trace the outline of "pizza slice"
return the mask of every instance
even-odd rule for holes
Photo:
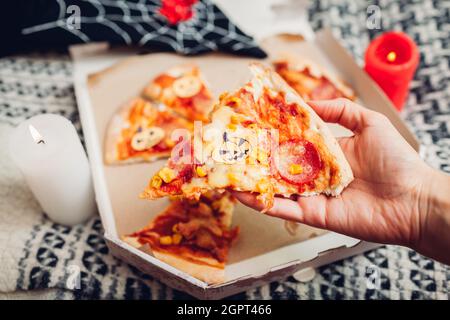
[[[145,88],[142,93],[143,97],[155,102],[161,103],[183,116],[192,121],[198,120],[203,121],[207,120],[212,107],[212,95],[207,86],[198,67],[195,65],[188,64],[174,67],[155,77]]]
[[[149,102],[141,98],[134,98],[120,109],[112,118],[107,128],[105,144],[105,162],[108,164],[120,164],[144,161],[152,161],[159,158],[170,156],[171,149],[177,143],[171,139],[174,130],[181,129],[192,130],[192,123],[178,116],[168,109],[161,109]]]
[[[124,241],[138,248],[148,244],[155,257],[197,278],[210,284],[223,282],[225,274],[224,270],[228,252],[232,243],[236,238],[239,231],[238,227],[231,228],[231,222],[235,201],[229,193],[207,192],[201,196],[199,201],[184,199],[180,198],[173,200],[166,210],[161,213],[146,227],[130,235],[123,237]]]
[[[223,190],[230,189],[257,193],[266,210],[272,207],[275,194],[287,197],[294,195],[310,196],[322,193],[336,197],[353,179],[352,171],[339,145],[327,126],[302,99],[277,73],[255,62],[251,67],[253,77],[250,82],[232,94],[223,94],[211,115],[211,122],[203,127],[200,133],[196,133],[191,141],[186,139],[176,145],[168,162],[151,180],[141,197],[151,199],[169,195],[182,195],[188,198],[197,198],[203,193],[209,190]]]
[[[351,100],[355,100],[355,95],[352,89],[346,85],[340,80],[316,64],[309,60],[290,57],[286,57],[272,62],[276,71],[290,86],[294,88],[301,97],[305,100],[328,100],[343,97]]]

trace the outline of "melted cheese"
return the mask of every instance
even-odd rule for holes
[[[245,116],[237,113],[231,108],[227,106],[223,106],[213,113],[211,123],[205,126],[203,132],[203,157],[202,162],[208,174],[203,180],[198,178],[191,181],[186,189],[192,190],[197,187],[205,187],[207,183],[212,188],[223,188],[232,187],[242,190],[255,190],[257,182],[263,177],[268,177],[270,172],[268,165],[254,164],[247,164],[246,157],[242,158],[232,163],[225,163],[214,157],[214,151],[224,143],[223,138],[225,134],[229,135],[230,139],[242,137],[246,139],[250,145],[250,150],[256,149],[258,147],[257,143],[258,139],[254,139],[251,135],[258,132],[248,129],[238,124],[235,127],[231,132],[228,126],[232,122],[236,123],[236,118],[243,118],[245,121]],[[246,156],[250,156],[251,150]]]

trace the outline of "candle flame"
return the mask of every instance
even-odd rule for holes
[[[28,127],[30,133],[34,141],[38,144],[42,143],[45,144],[45,141],[42,136],[33,125],[30,124]]]
[[[392,52],[389,52],[387,56],[387,60],[390,62],[394,62],[396,60],[397,56],[395,52],[394,51],[390,51]]]

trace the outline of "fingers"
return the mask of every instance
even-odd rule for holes
[[[303,223],[314,227],[323,228],[329,228],[326,209],[328,198],[322,195],[318,195],[313,197],[301,197],[296,201],[283,198],[275,198],[274,205],[266,214],[283,219]]]
[[[295,221],[300,222],[304,222],[304,214],[301,208],[297,202],[289,199],[281,198],[275,198],[273,207],[266,212],[266,214],[272,216],[287,220]]]
[[[373,112],[347,99],[339,98],[340,99],[317,101],[309,101],[308,103],[319,116],[326,122],[337,123],[354,132],[360,132],[366,124],[367,120]]]
[[[328,228],[327,213],[326,209],[328,200],[326,196],[319,195],[313,197],[299,198],[298,201],[282,198],[275,197],[273,207],[266,212],[266,214],[272,216],[287,220],[289,220],[307,224],[319,228]],[[239,192],[233,191],[232,194],[242,203],[260,212],[264,207],[261,202],[256,199],[256,194],[245,192]]]

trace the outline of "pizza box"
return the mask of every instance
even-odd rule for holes
[[[137,249],[122,241],[120,237],[143,227],[168,204],[166,199],[151,201],[138,199],[138,194],[143,190],[151,176],[164,164],[165,160],[150,163],[118,166],[106,166],[103,160],[103,144],[106,127],[112,115],[127,100],[137,95],[146,83],[154,76],[172,66],[188,62],[199,64],[215,96],[226,90],[230,91],[247,81],[250,76],[247,66],[253,59],[215,53],[193,57],[185,57],[170,53],[137,54],[137,49],[109,49],[107,43],[73,46],[70,51],[74,60],[74,86],[93,177],[97,203],[105,232],[104,237],[113,255],[149,274],[167,285],[202,299],[219,299],[276,280],[282,279],[307,268],[313,268],[369,250],[380,245],[362,241],[338,234],[301,225],[294,236],[285,231],[284,221],[254,211],[242,205],[237,205],[232,223],[241,227],[239,239],[231,249],[226,270],[226,281],[218,285],[209,285],[155,258],[145,249]],[[340,77],[354,88],[362,105],[385,114],[410,144],[418,151],[419,145],[390,102],[377,86],[354,61],[328,30],[318,32],[313,41],[303,41],[300,36],[278,35],[266,39],[261,43],[271,57],[283,51],[300,54],[320,64]],[[332,131],[337,136],[350,135],[349,131],[337,125],[332,125]]]

